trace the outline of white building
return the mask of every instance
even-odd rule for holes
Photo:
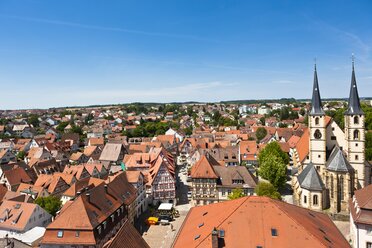
[[[269,114],[270,110],[269,108],[265,106],[262,106],[258,108],[258,114],[263,115]]]

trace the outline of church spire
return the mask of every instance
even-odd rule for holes
[[[316,65],[316,63],[315,62],[314,69],[314,76],[313,91],[312,100],[311,104],[312,104],[311,108],[310,115],[314,116],[316,115],[320,116],[325,115],[324,111],[323,110],[320,95],[318,81]]]
[[[362,109],[361,109],[359,96],[357,87],[355,74],[354,65],[354,54],[352,57],[352,70],[351,85],[348,103],[348,109],[345,114],[348,115],[363,115],[364,113]]]

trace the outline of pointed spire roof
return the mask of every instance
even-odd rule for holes
[[[301,188],[304,188],[310,190],[315,190],[319,191],[324,189],[325,187],[316,169],[312,163],[310,162],[304,169],[297,177],[299,183]]]
[[[348,109],[345,114],[348,115],[363,115],[364,113],[362,109],[361,109],[359,96],[357,87],[355,74],[354,65],[354,60],[353,58],[352,67],[352,71],[351,84],[349,97],[348,104]]]
[[[316,65],[315,63],[314,70],[314,80],[313,87],[312,104],[310,114],[314,116],[317,115],[322,116],[320,115],[325,115],[324,111],[323,111],[319,88],[318,81]]]
[[[333,150],[327,162],[326,166],[327,170],[331,171],[342,172],[350,172],[354,171],[353,167],[350,164],[344,155],[342,151],[339,146],[336,145]]]

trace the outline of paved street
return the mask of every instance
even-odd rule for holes
[[[187,197],[188,188],[187,183],[187,174],[183,174],[182,172],[178,172],[178,178],[180,179],[177,184],[177,196],[178,200],[176,208],[180,213],[180,217],[176,218],[170,225],[161,226],[163,225],[153,225],[149,227],[147,231],[143,233],[143,237],[150,246],[154,248],[167,248],[171,247],[172,243],[174,240],[191,206],[190,207],[189,201]]]

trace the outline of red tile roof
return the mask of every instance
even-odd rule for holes
[[[323,247],[332,247],[337,248],[350,247],[348,243],[341,233],[326,214],[313,211],[266,197],[250,196],[229,201],[192,208],[188,214],[178,234],[173,246],[177,248],[182,247],[212,247],[212,230],[216,229],[224,231],[224,247],[254,247],[261,246],[266,248],[275,247],[300,247],[304,248]],[[273,236],[273,228],[277,235]]]
[[[215,172],[213,168],[213,165],[219,165],[219,164],[213,157],[208,154],[207,155],[203,155],[199,161],[192,167],[191,172],[191,177],[194,178],[204,178],[217,179],[218,177]]]

